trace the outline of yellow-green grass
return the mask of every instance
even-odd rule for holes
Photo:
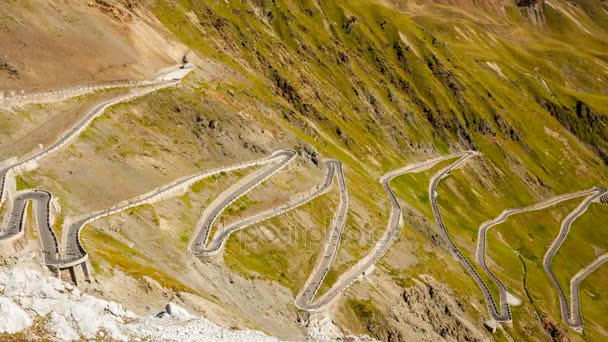
[[[491,228],[487,235],[487,258],[490,269],[504,282],[510,292],[522,300],[524,306],[532,306],[536,312],[549,314],[557,322],[561,322],[561,318],[557,293],[545,272],[542,264],[544,256],[549,246],[557,235],[561,222],[569,212],[575,208],[580,202],[580,198],[566,201],[552,207],[543,210],[517,214],[509,218],[506,222]],[[524,322],[533,318],[514,307],[514,320]],[[520,323],[514,325],[514,334],[524,334]]]
[[[581,303],[581,310],[583,318],[585,339],[589,341],[600,341],[606,338],[606,326],[608,326],[608,320],[605,314],[606,307],[608,306],[608,287],[605,285],[608,284],[608,269],[605,264],[588,276],[579,287]]]
[[[608,231],[603,227],[608,217],[608,207],[594,202],[585,213],[574,221],[567,237],[555,256],[552,264],[553,270],[565,293],[569,296],[570,292],[570,279],[583,268],[588,265],[598,256],[608,252]],[[581,287],[581,298],[586,297],[594,300],[583,301],[583,313],[599,311],[606,307],[608,297],[601,296],[608,291],[607,282],[594,282],[589,275]],[[592,335],[598,338],[603,335],[601,327],[605,327],[607,322],[602,315],[589,314],[583,317],[586,332],[593,341]],[[607,274],[605,265],[594,271],[599,274],[594,279],[600,279]],[[584,308],[585,304],[590,308]]]
[[[34,211],[32,203],[26,203],[26,220],[24,224],[25,234],[27,239],[31,241],[35,241],[35,243],[40,243],[37,241],[38,237],[38,229],[34,215]]]
[[[233,270],[246,276],[255,278],[260,277],[276,281],[290,289],[295,296],[311,273],[316,265],[318,254],[321,250],[333,215],[333,211],[337,204],[336,191],[333,191],[306,204],[299,208],[279,216],[257,224],[245,230],[237,232],[227,241],[225,251],[225,262]]]
[[[65,222],[66,212],[67,205],[62,199],[58,198],[57,200],[60,205],[61,205],[61,209],[59,212],[55,212],[54,221],[53,223],[52,221],[52,228],[55,233],[55,234],[59,239],[62,235],[62,231],[64,222]],[[53,210],[52,207],[51,210]]]
[[[111,268],[117,268],[136,279],[141,280],[145,277],[152,278],[164,287],[172,290],[188,292],[196,294],[197,292],[188,287],[175,278],[175,276],[166,274],[166,273],[152,266],[156,263],[150,258],[133,248],[126,245],[110,235],[100,230],[93,227],[89,227],[82,232],[83,243],[91,255],[91,260],[95,260],[94,268],[96,272],[111,272]],[[110,268],[105,268],[101,267],[101,259],[109,264]]]
[[[353,320],[349,322],[350,328],[361,334],[379,334],[382,330],[377,327],[382,327],[385,329],[389,329],[389,323],[385,316],[380,309],[376,307],[372,301],[368,300],[363,300],[349,299],[343,309],[342,313]],[[373,336],[377,338],[381,338],[384,336]]]
[[[16,189],[18,191],[22,190],[33,189],[34,188],[33,181],[32,179],[27,177],[28,176],[17,175],[16,177],[15,175]]]

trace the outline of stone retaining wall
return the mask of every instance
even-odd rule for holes
[[[135,87],[153,85],[163,82],[161,81],[139,81],[121,80],[100,85],[84,86],[78,86],[71,88],[64,89],[45,92],[35,92],[29,93],[24,90],[8,90],[0,91],[0,107],[9,107],[34,103],[46,103],[66,100],[75,97],[95,92],[109,89]]]

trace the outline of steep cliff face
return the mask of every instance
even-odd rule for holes
[[[540,104],[565,127],[571,132],[589,144],[597,153],[604,163],[608,165],[608,147],[605,145],[608,140],[608,116],[596,112],[585,103],[578,99],[571,108],[566,105],[560,105],[548,100],[541,99]]]
[[[543,25],[545,23],[544,12],[544,8],[545,4],[544,0],[518,0],[517,5],[521,10],[521,11],[525,13],[532,22],[539,26]]]
[[[471,323],[471,318],[465,306],[456,298],[451,290],[427,274],[413,279],[413,285],[399,290],[402,292],[393,292],[389,285],[381,282],[377,285],[383,287],[385,298],[379,298],[374,294],[368,300],[354,299],[347,302],[344,321],[349,320],[346,324],[350,329],[360,329],[367,334],[381,341],[409,341],[413,339],[424,341],[448,340],[453,341],[481,341],[490,339],[482,327]],[[390,304],[384,301],[388,299]]]
[[[404,289],[402,296],[408,313],[426,324],[430,325],[435,333],[444,339],[451,340],[464,341],[481,340],[485,337],[478,327],[473,326],[465,319],[466,312],[462,303],[443,285],[437,282],[431,277],[423,275],[424,283],[418,283],[418,286]]]

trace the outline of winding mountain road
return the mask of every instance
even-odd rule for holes
[[[533,205],[521,208],[509,209],[505,210],[496,218],[483,223],[480,227],[478,233],[478,237],[476,249],[476,262],[481,266],[488,276],[490,276],[499,289],[499,304],[503,313],[507,311],[509,304],[507,299],[508,295],[508,290],[502,281],[492,272],[487,264],[486,256],[487,252],[487,233],[489,229],[506,221],[510,216],[521,213],[542,210],[558,204],[565,201],[590,194],[595,192],[595,189],[588,189],[590,190],[576,192],[562,195],[550,199]]]
[[[221,251],[225,243],[232,233],[245,228],[285,213],[303,205],[328,192],[332,185],[336,169],[341,163],[334,159],[325,161],[327,168],[327,173],[323,183],[317,186],[312,192],[299,196],[295,199],[279,207],[272,208],[266,211],[238,221],[230,224],[217,232],[209,242],[208,247],[199,250],[195,254],[201,256],[209,256],[214,255]]]
[[[579,271],[576,275],[571,278],[570,283],[570,289],[571,303],[570,312],[569,312],[571,320],[579,326],[581,327],[576,329],[581,331],[583,327],[583,323],[582,316],[580,300],[580,293],[579,289],[580,285],[585,278],[596,270],[605,263],[608,262],[608,253],[607,253],[600,256],[588,265]]]
[[[573,222],[587,210],[592,203],[608,192],[605,189],[596,187],[592,193],[576,208],[571,212],[567,216],[562,223],[558,235],[549,248],[546,253],[543,260],[543,265],[545,272],[557,290],[560,302],[560,308],[563,321],[572,328],[578,331],[582,331],[583,327],[582,318],[580,312],[580,303],[577,295],[575,301],[573,297],[573,306],[570,310],[568,300],[566,295],[553,272],[551,265],[553,259],[566,238]]]
[[[543,262],[544,270],[558,291],[562,319],[573,329],[582,331],[583,325],[580,305],[579,286],[584,279],[608,260],[608,254],[603,254],[570,279],[571,306],[551,267],[552,260],[566,238],[573,221],[584,213],[593,202],[608,203],[608,194],[605,189],[597,188],[563,195],[531,206],[503,211],[500,216],[480,225],[475,259],[499,288],[499,304],[495,302],[490,289],[475,268],[462,253],[452,239],[443,221],[437,201],[437,185],[453,170],[469,158],[480,155],[473,150],[430,159],[389,172],[379,179],[388,197],[391,206],[389,219],[384,234],[368,253],[351,268],[342,274],[330,289],[315,300],[318,291],[330,270],[338,251],[349,208],[349,196],[341,161],[333,159],[326,160],[327,174],[323,182],[307,193],[300,195],[287,203],[235,222],[220,230],[209,239],[214,223],[227,207],[294,161],[298,153],[292,150],[280,150],[267,157],[201,172],[181,178],[152,190],[131,200],[124,201],[110,208],[94,212],[66,222],[61,249],[51,225],[51,208],[52,193],[37,189],[15,191],[12,177],[22,171],[35,168],[39,160],[65,147],[109,107],[177,84],[190,70],[182,69],[165,75],[147,86],[134,89],[129,93],[103,102],[96,106],[51,144],[15,162],[8,160],[0,163],[0,206],[8,199],[8,213],[0,231],[0,242],[18,240],[24,233],[24,224],[28,202],[32,204],[43,258],[46,265],[54,269],[72,268],[87,261],[88,255],[80,240],[82,229],[91,222],[143,204],[150,204],[184,190],[199,180],[221,173],[255,166],[268,165],[263,169],[246,176],[220,194],[203,212],[188,247],[190,252],[198,256],[211,256],[221,252],[225,243],[232,233],[297,208],[328,192],[336,178],[340,196],[340,201],[326,240],[314,270],[295,299],[295,305],[302,310],[315,311],[324,308],[367,272],[386,252],[396,238],[403,222],[402,209],[390,186],[391,180],[400,175],[428,170],[439,162],[459,157],[457,161],[435,174],[429,184],[428,192],[435,220],[447,238],[451,250],[481,289],[492,319],[497,322],[510,322],[512,318],[508,300],[508,289],[489,268],[486,261],[487,245],[487,230],[506,221],[511,215],[544,209],[564,201],[583,196],[588,197],[562,221],[559,233],[546,253]]]
[[[332,287],[318,298],[313,300],[323,280],[330,269],[331,263],[337,251],[337,242],[326,245],[324,255],[316,269],[296,298],[296,306],[304,310],[313,311],[321,310],[329,304],[369,270],[387,251],[398,235],[403,220],[402,215],[402,209],[390,186],[390,182],[395,178],[403,174],[421,172],[429,169],[441,161],[448,160],[461,155],[460,153],[433,158],[426,161],[411,164],[383,175],[380,181],[389,199],[391,207],[389,219],[384,234],[365,257],[339,277]],[[343,228],[343,223],[338,220],[334,222],[331,239]],[[341,198],[347,195],[345,185],[341,191]]]
[[[434,216],[436,221],[440,228],[444,233],[449,243],[452,252],[466,269],[480,288],[485,299],[488,310],[493,320],[500,322],[508,322],[512,321],[512,317],[510,309],[506,301],[499,303],[500,307],[500,313],[497,305],[494,300],[491,292],[488,286],[474,267],[459,249],[451,237],[443,221],[437,201],[438,194],[437,187],[441,180],[447,176],[456,167],[469,158],[480,154],[474,151],[466,151],[461,158],[451,165],[438,172],[431,180],[428,191]]]
[[[36,189],[19,191],[12,196],[14,184],[6,181],[14,175],[25,170],[35,168],[37,161],[65,147],[83,131],[87,128],[91,122],[108,108],[116,104],[134,99],[165,88],[177,85],[180,81],[190,70],[181,69],[166,75],[167,79],[158,81],[150,86],[134,89],[129,93],[103,102],[97,105],[65,132],[54,142],[29,156],[15,162],[8,160],[3,162],[0,171],[0,205],[9,197],[8,215],[0,230],[0,241],[12,241],[23,235],[24,231],[25,209],[28,201],[34,203],[35,215],[45,264],[51,268],[65,268],[73,266],[73,260],[62,258],[59,254],[59,245],[55,234],[51,226],[50,211],[50,204],[52,197],[51,192]],[[79,231],[71,234],[75,241],[67,243],[71,251],[76,249],[83,250],[78,239]]]
[[[207,243],[212,226],[215,221],[228,206],[279,171],[292,162],[297,155],[296,151],[288,150],[275,152],[275,155],[283,159],[276,164],[268,167],[262,171],[244,178],[226,190],[207,206],[202,215],[197,225],[196,231],[190,243],[189,250],[195,254],[202,254],[204,251],[204,247]]]

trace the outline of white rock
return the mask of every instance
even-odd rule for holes
[[[277,341],[275,337],[270,337],[256,331],[246,330],[231,330],[215,324],[201,317],[194,316],[185,309],[173,303],[167,304],[166,311],[171,314],[164,319],[158,319],[152,316],[142,317],[124,309],[121,304],[104,300],[87,294],[82,294],[74,287],[62,282],[56,278],[47,276],[35,271],[14,268],[0,271],[0,332],[16,333],[32,325],[32,319],[25,310],[33,312],[40,316],[51,314],[47,329],[53,332],[57,340],[68,341],[82,338],[93,339],[100,336],[102,331],[108,332],[102,338],[122,341],[133,340],[192,341]],[[124,322],[128,317],[129,323]]]
[[[74,330],[72,326],[65,317],[54,312],[52,312],[50,316],[49,329],[54,333],[56,338],[62,341],[69,341],[81,339],[80,338],[79,334]]]
[[[71,317],[73,320],[80,333],[83,336],[88,339],[94,338],[100,326],[99,323],[99,317],[96,317],[96,313],[94,309],[87,305],[80,305],[76,304],[71,306]]]
[[[13,333],[18,332],[32,325],[32,320],[28,314],[20,307],[11,300],[4,297],[0,297],[0,333]]]
[[[43,316],[55,310],[54,305],[60,298],[46,298],[30,297],[28,298],[24,298],[21,302],[22,305],[26,306],[37,313],[38,315]]]
[[[172,317],[179,320],[184,321],[194,318],[194,316],[190,314],[187,310],[181,307],[174,303],[170,303],[168,304],[167,304],[165,309],[168,314]]]
[[[117,303],[112,302],[108,302],[107,305],[107,310],[111,313],[116,316],[123,316],[125,315],[125,311],[123,310],[121,305]]]
[[[509,292],[507,292],[507,303],[510,305],[514,306],[518,306],[522,304],[522,303],[521,299],[514,295]]]

